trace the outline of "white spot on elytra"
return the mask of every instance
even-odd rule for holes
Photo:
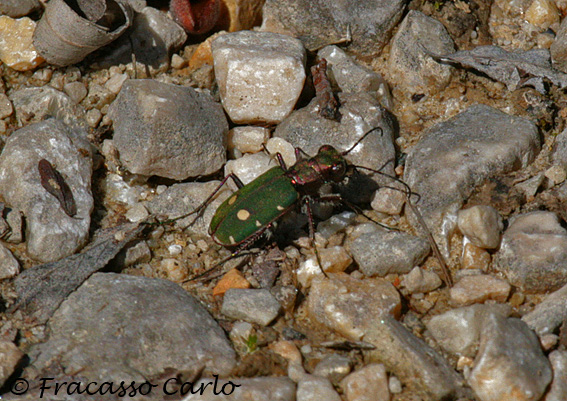
[[[231,244],[235,244],[235,240],[233,236],[229,236],[229,241],[230,239]]]
[[[243,221],[247,220],[250,216],[250,214],[247,210],[243,209],[240,209],[237,213],[237,218],[242,221]]]
[[[283,211],[285,208],[279,205],[276,206],[276,207],[278,211]]]
[[[262,225],[260,221],[256,220],[255,223],[257,227],[261,227]]]
[[[235,195],[233,196],[229,199],[228,204],[230,205],[234,204],[237,198],[237,196]]]

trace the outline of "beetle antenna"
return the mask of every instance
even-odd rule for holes
[[[407,198],[407,204],[425,233],[429,242],[434,255],[439,262],[444,279],[445,282],[450,289],[454,285],[447,265],[431,232],[421,214],[412,201],[412,196],[417,196],[417,202],[419,202],[421,196],[413,192],[407,183],[398,178],[374,169],[361,166],[353,166],[355,170],[362,169],[370,171],[379,174],[399,183],[404,186],[403,190],[399,188],[393,188],[404,192]]]
[[[190,278],[183,281],[182,284],[195,281],[200,282],[208,282],[226,273],[222,271],[215,275],[210,274],[217,270],[225,263],[232,259],[243,256],[242,257],[258,253],[251,250],[246,250],[248,251],[235,252],[221,260],[205,271]]]
[[[377,130],[380,130],[380,135],[384,134],[383,133],[383,129],[382,128],[378,126],[373,128],[368,131],[351,146],[348,150],[341,153],[344,156],[351,152],[362,140],[371,133]]]

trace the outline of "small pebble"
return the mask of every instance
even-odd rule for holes
[[[169,258],[161,260],[161,268],[165,273],[167,278],[172,281],[177,282],[181,282],[187,279],[189,275],[187,267],[181,264],[181,262],[176,259]]]
[[[270,324],[278,315],[281,307],[277,300],[271,294],[267,289],[237,289],[233,288],[226,291],[221,309],[221,313],[229,318],[237,320],[243,320],[252,323],[256,323],[262,326]]]
[[[116,95],[109,90],[105,87],[101,85],[95,83],[90,85],[88,90],[88,94],[83,103],[87,110],[95,108],[101,110],[103,106],[108,105],[114,101]]]
[[[86,116],[87,123],[90,127],[94,128],[98,126],[98,125],[102,119],[102,113],[97,109],[92,109],[87,111]]]
[[[124,82],[129,78],[127,74],[125,73],[121,73],[123,74],[116,74],[111,77],[105,84],[105,88],[115,95],[117,95],[120,91]]]
[[[340,246],[335,246],[327,248],[321,249],[320,248],[319,252],[322,265],[324,271],[328,273],[336,273],[345,271],[348,267],[352,264],[353,260],[346,251],[344,247]]]
[[[140,222],[144,220],[149,216],[149,212],[148,211],[143,204],[139,203],[137,203],[126,212],[125,216],[129,221],[134,222]]]
[[[544,175],[550,181],[549,184],[550,187],[556,185],[563,183],[567,178],[567,174],[566,170],[562,166],[556,165],[545,171]]]
[[[13,19],[7,16],[0,16],[0,60],[12,69],[19,71],[27,71],[32,70],[45,61],[33,46],[33,35],[36,26],[36,22],[29,18],[25,17],[18,19]]]
[[[390,378],[388,382],[388,386],[391,393],[394,394],[398,394],[402,392],[402,384],[399,379],[395,376],[390,376]]]
[[[390,396],[388,377],[385,366],[377,363],[371,363],[349,375],[342,380],[340,384],[347,401],[390,401]],[[401,383],[400,388],[401,391]]]
[[[284,139],[279,137],[275,137],[267,140],[266,148],[271,155],[275,157],[275,153],[280,153],[287,167],[293,166],[296,162],[295,147]]]
[[[542,30],[546,30],[551,25],[560,21],[560,15],[554,0],[533,0],[530,6],[525,13],[525,18],[529,23]]]
[[[19,263],[10,250],[5,247],[0,243],[0,280],[16,277],[15,276],[19,273],[20,269]]]
[[[375,193],[371,205],[372,209],[382,213],[385,213],[391,215],[399,215],[401,212],[406,200],[406,195],[401,191],[397,189],[393,188],[381,187]]]
[[[236,149],[243,153],[257,153],[263,149],[263,145],[268,138],[269,134],[269,129],[262,127],[246,126],[244,127],[235,127],[228,132],[228,150]]]
[[[276,165],[276,161],[264,153],[255,153],[253,154],[247,154],[236,160],[230,160],[226,163],[224,171],[226,176],[231,173],[234,173],[245,185],[251,182],[259,176]],[[229,185],[233,186],[235,184],[229,179]]]
[[[431,271],[422,269],[416,266],[411,272],[404,276],[401,283],[411,294],[418,293],[427,293],[432,291],[438,288],[442,285],[442,281],[439,276],[435,273]]]
[[[87,89],[84,83],[78,81],[74,81],[66,84],[63,86],[63,90],[71,99],[77,103],[80,103],[87,95]]]
[[[464,269],[476,269],[484,271],[487,271],[489,265],[491,261],[491,257],[489,253],[484,249],[476,246],[469,242],[467,242],[464,247],[463,253],[461,261],[461,267]]]
[[[168,246],[168,251],[171,256],[175,256],[181,254],[183,250],[183,246],[177,244],[173,244]]]
[[[461,232],[475,245],[482,248],[491,249],[497,248],[500,243],[500,234],[503,228],[503,222],[497,210],[490,206],[484,205],[477,205],[464,210],[460,210],[458,214],[457,224]]]
[[[507,281],[488,275],[475,275],[473,276],[465,276],[458,281],[450,291],[451,300],[458,305],[470,305],[476,303],[481,303],[489,299],[499,302],[505,302],[508,297],[511,290],[511,286]]]
[[[184,58],[177,54],[173,54],[171,58],[171,67],[174,69],[180,69],[186,66],[187,62]]]
[[[375,324],[381,319],[377,317],[387,314],[398,316],[401,309],[400,296],[394,286],[384,279],[376,278],[369,278],[362,280],[355,279],[344,273],[330,274],[331,279],[323,278],[318,278],[313,281],[307,301],[307,307],[309,315],[352,341],[361,340],[368,332],[373,330]]]
[[[333,383],[337,383],[340,381],[351,372],[351,360],[347,357],[336,354],[331,354],[319,362],[315,368],[313,372],[314,375],[327,378]]]
[[[12,115],[13,111],[13,107],[12,103],[8,97],[4,93],[0,93],[0,119],[3,119]]]
[[[146,241],[140,241],[134,245],[127,248],[125,254],[124,261],[123,263],[125,267],[134,265],[138,264],[147,263],[150,261],[152,256],[151,251]]]
[[[250,283],[246,279],[237,269],[232,269],[224,275],[219,281],[214,288],[212,292],[213,296],[217,296],[224,295],[228,290],[233,288],[240,289],[247,289],[251,287]]]
[[[204,240],[201,239],[196,242],[197,247],[203,252],[206,252],[209,248],[209,247],[208,243]]]

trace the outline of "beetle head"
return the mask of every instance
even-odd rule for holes
[[[344,178],[347,170],[347,165],[346,161],[340,152],[339,152],[333,147],[329,145],[324,145],[319,149],[317,158],[319,163],[320,169],[327,181],[341,182]]]

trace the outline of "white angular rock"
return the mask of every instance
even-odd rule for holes
[[[301,93],[305,79],[305,64],[306,54],[301,41],[285,35],[264,32],[240,31],[219,36],[212,43],[212,50],[215,73],[223,106],[233,122],[242,124],[249,123],[278,123],[291,113]]]
[[[268,170],[277,165],[277,162],[264,153],[255,153],[253,154],[247,154],[238,159],[228,161],[225,166],[225,176],[231,173],[233,173],[246,185]],[[232,187],[233,183],[231,179],[228,184]]]
[[[228,134],[228,151],[235,149],[243,153],[255,153],[262,150],[262,145],[265,143],[269,136],[269,130],[263,127],[249,126],[245,126],[241,127],[236,127],[230,130]]]

